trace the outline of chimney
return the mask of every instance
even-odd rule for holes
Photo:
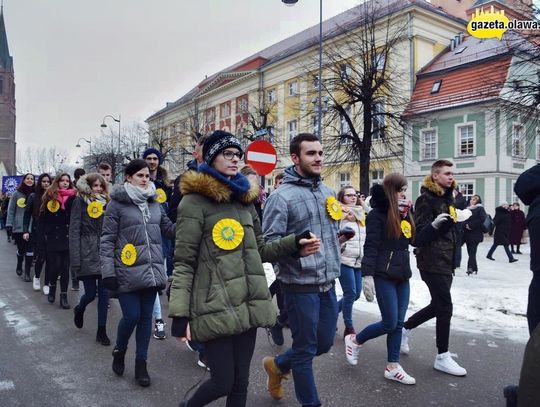
[[[459,46],[460,44],[460,37],[461,36],[457,35],[454,37],[455,43],[455,47]]]
[[[464,36],[464,32],[461,32],[459,33],[460,43],[463,43]]]
[[[450,41],[450,49],[452,52],[455,48],[455,41],[456,40],[452,39]]]

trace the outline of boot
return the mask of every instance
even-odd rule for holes
[[[135,378],[138,382],[139,386],[146,387],[150,386],[150,378],[147,371],[146,364],[146,360],[136,359],[135,362]]]
[[[84,309],[81,308],[80,305],[76,305],[73,310],[74,314],[74,323],[76,327],[80,329],[83,327],[84,321]]]
[[[116,348],[112,351],[113,359],[112,369],[117,376],[122,376],[124,372],[125,366],[124,360],[126,351],[121,351]]]
[[[67,293],[63,292],[61,292],[60,297],[60,307],[64,309],[70,309],[70,306],[67,299]]]
[[[19,276],[23,275],[22,274],[22,269],[24,256],[21,256],[17,254],[17,261],[16,274]]]
[[[33,256],[27,256],[29,255],[25,256],[24,267],[24,281],[26,282],[30,282],[31,280],[30,273],[31,275],[31,269],[33,262]]]
[[[104,326],[98,326],[98,328],[96,336],[96,342],[98,342],[102,344],[104,346],[109,346],[110,344],[110,340],[107,335],[106,332],[106,327]]]
[[[52,304],[53,303],[55,302],[55,298],[56,286],[54,285],[49,285],[49,292],[47,298],[48,302]]]

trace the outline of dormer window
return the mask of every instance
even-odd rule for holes
[[[433,94],[435,94],[439,92],[442,84],[442,80],[438,80],[433,83],[432,88],[430,93]]]

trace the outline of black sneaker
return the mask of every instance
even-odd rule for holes
[[[165,329],[164,331],[165,324],[163,320],[156,320],[154,330],[153,336],[157,339],[162,340],[166,338]]]
[[[71,290],[74,291],[79,291],[80,289],[79,282],[78,280],[74,280],[73,279],[72,284]]]

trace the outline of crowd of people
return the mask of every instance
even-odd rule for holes
[[[129,340],[135,330],[135,380],[144,388],[152,383],[146,366],[151,335],[160,340],[166,337],[159,296],[165,289],[169,297],[170,334],[199,352],[199,364],[211,374],[180,406],[203,406],[225,396],[229,407],[246,405],[250,367],[255,346],[257,328],[266,328],[276,345],[284,345],[283,328],[291,329],[292,346],[276,356],[267,356],[262,360],[270,396],[277,400],[284,398],[283,380],[293,378],[297,402],[303,406],[321,406],[313,371],[313,358],[329,351],[334,343],[339,313],[343,317],[345,361],[357,366],[367,342],[386,335],[387,358],[382,377],[410,386],[417,380],[400,365],[400,355],[413,351],[412,331],[434,317],[436,338],[435,370],[454,376],[465,376],[468,372],[450,354],[451,287],[455,269],[460,265],[462,243],[468,251],[467,275],[478,273],[476,251],[488,228],[481,197],[475,194],[467,203],[459,192],[450,160],[436,160],[423,182],[421,194],[414,204],[407,198],[407,179],[399,173],[388,174],[380,185],[373,185],[368,196],[346,185],[336,193],[322,182],[323,147],[317,135],[303,133],[290,140],[290,157],[293,164],[275,179],[274,190],[267,195],[252,167],[240,165],[244,153],[241,142],[232,134],[219,130],[198,138],[188,170],[171,182],[163,166],[161,151],[151,147],[124,167],[123,182],[111,185],[112,169],[106,162],[99,165],[96,173],[57,174],[24,175],[16,193],[2,199],[1,213],[8,240],[14,239],[17,246],[16,274],[45,294],[49,303],[59,302],[60,308],[71,309],[67,296],[70,280],[75,291],[81,281],[85,291],[73,309],[74,326],[83,328],[86,308],[97,298],[96,341],[105,346],[111,345],[106,328],[110,298],[117,298],[123,315],[117,324],[112,365],[113,372],[122,377]],[[496,210],[494,242],[487,257],[491,259],[498,244],[504,247],[511,263],[516,260],[527,224],[518,203],[510,210],[504,201]],[[431,296],[431,303],[406,319],[409,304],[412,249],[416,255],[418,268]],[[376,299],[382,319],[357,331],[352,318],[353,305],[363,292],[368,302]],[[272,263],[277,278],[269,288],[262,262]],[[344,291],[341,299],[336,298],[336,279]],[[530,315],[538,321],[538,311],[530,301]],[[271,300],[276,295],[277,309]]]

